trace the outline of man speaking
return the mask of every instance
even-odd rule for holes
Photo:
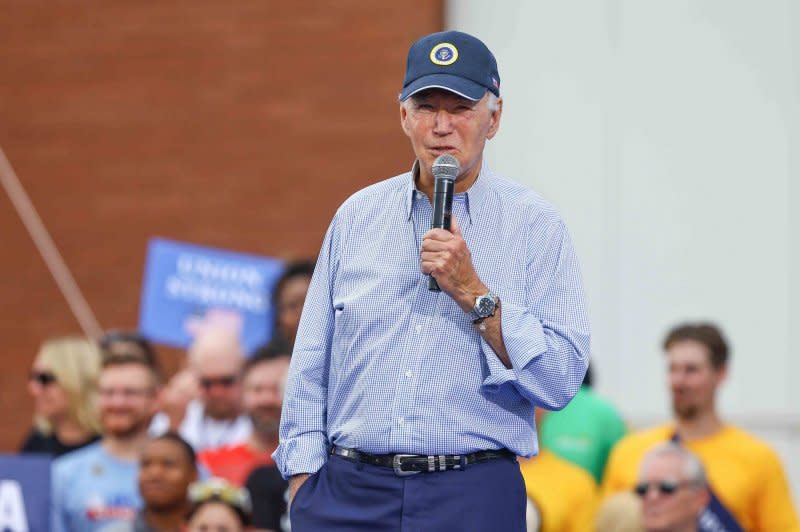
[[[494,174],[483,161],[484,144],[498,132],[503,105],[496,59],[481,41],[465,33],[452,31],[428,35],[411,46],[400,101],[400,121],[417,158],[411,171],[367,187],[351,196],[338,210],[326,234],[303,311],[286,388],[276,461],[284,477],[291,478],[291,519],[293,531],[388,530],[524,531],[525,487],[515,456],[531,456],[537,452],[534,406],[557,410],[567,404],[581,384],[588,362],[590,334],[578,262],[567,229],[555,209],[534,192]],[[442,154],[455,157],[439,159],[439,170],[456,167],[451,224],[432,229],[435,163]]]

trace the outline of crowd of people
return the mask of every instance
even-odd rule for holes
[[[135,334],[108,334],[97,346],[85,340],[48,341],[35,361],[29,387],[36,400],[37,423],[22,449],[53,454],[52,522],[55,532],[206,530],[379,530],[528,530],[546,532],[687,532],[698,531],[800,532],[787,479],[776,453],[765,442],[723,420],[715,400],[729,370],[728,346],[719,328],[707,323],[682,324],[667,333],[664,346],[674,418],[657,427],[630,433],[616,408],[593,392],[589,365],[590,331],[579,265],[567,229],[556,210],[538,195],[494,174],[483,162],[483,145],[497,133],[503,108],[496,60],[484,43],[466,33],[452,31],[427,35],[411,46],[400,101],[400,122],[417,156],[412,171],[380,182],[353,195],[339,209],[327,232],[316,269],[310,264],[290,266],[275,287],[275,340],[252,354],[244,354],[237,333],[221,327],[201,329],[188,349],[185,366],[166,383],[150,342]],[[448,175],[452,191],[452,225],[428,229],[433,212],[444,209]]]
[[[271,456],[277,446],[284,384],[303,301],[315,265],[309,261],[289,264],[273,290],[274,322],[271,342],[245,355],[237,331],[214,325],[199,331],[186,353],[185,363],[169,380],[165,380],[153,343],[136,332],[111,331],[96,342],[74,336],[44,341],[33,363],[28,386],[35,403],[34,426],[20,447],[20,452],[52,455],[51,529],[55,532],[97,532],[200,530],[288,531],[286,483],[277,470]]]
[[[207,530],[212,522],[231,530],[289,530],[287,484],[271,459],[277,445],[284,386],[303,299],[313,271],[313,264],[290,265],[275,292],[276,339],[245,357],[235,333],[213,328],[200,334],[187,351],[186,365],[165,383],[153,345],[137,333],[109,332],[97,343],[77,337],[45,341],[32,365],[28,389],[35,401],[35,424],[19,450],[24,453],[44,453],[52,456],[52,525],[54,532]],[[654,428],[631,433],[615,407],[592,390],[593,371],[588,371],[579,392],[563,411],[536,410],[540,450],[535,458],[518,458],[528,498],[527,529],[545,532],[613,532],[697,530],[698,523],[736,522],[741,530],[771,532],[800,530],[787,480],[777,454],[756,437],[724,421],[717,408],[717,394],[728,373],[729,350],[721,331],[711,324],[684,324],[669,331],[663,344],[674,418]]]

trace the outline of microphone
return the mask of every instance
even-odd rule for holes
[[[449,154],[442,154],[436,158],[432,166],[432,173],[434,178],[433,211],[431,228],[438,228],[449,230],[451,225],[452,206],[454,183],[460,171],[460,165],[457,159]],[[433,276],[428,277],[428,290],[433,291],[440,291],[440,287]]]

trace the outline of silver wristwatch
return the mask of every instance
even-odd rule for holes
[[[485,294],[476,297],[475,304],[470,313],[470,318],[473,323],[478,323],[489,317],[494,316],[499,305],[499,297],[490,291]]]

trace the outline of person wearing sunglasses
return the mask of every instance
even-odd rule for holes
[[[670,441],[680,444],[700,458],[708,474],[710,501],[700,521],[700,531],[784,532],[800,530],[800,526],[785,473],[778,455],[768,444],[744,430],[725,421],[719,412],[717,396],[728,375],[729,361],[728,345],[719,328],[709,323],[688,323],[677,326],[668,332],[663,343],[667,361],[667,378],[674,416],[674,421],[624,437],[612,450],[604,475],[603,492],[605,496],[630,489],[635,485],[638,471],[643,458],[650,449],[659,444]]]
[[[648,452],[642,463],[634,491],[642,500],[643,524],[647,532],[697,532],[699,519],[710,498],[704,469],[702,464],[696,456],[675,442],[669,442],[658,445]]]
[[[100,367],[100,353],[96,346],[88,340],[80,337],[67,337],[49,340],[43,343],[33,364],[28,384],[28,389],[35,402],[34,427],[20,448],[21,453],[42,453],[57,457],[99,440],[100,426],[96,400],[97,379]]]
[[[205,450],[240,444],[247,441],[252,431],[251,420],[243,413],[242,398],[241,373],[245,360],[238,333],[223,327],[211,327],[200,332],[189,348],[186,370],[191,373],[196,383],[199,396],[189,401],[183,412],[170,411],[160,413],[154,421],[150,431],[153,436],[169,431],[178,432],[199,453]]]
[[[246,415],[250,418],[253,428],[250,438],[242,444],[226,446],[201,452],[198,457],[199,461],[208,468],[215,477],[223,478],[237,486],[242,486],[253,469],[262,465],[275,466],[271,456],[278,444],[278,431],[280,419],[284,384],[289,365],[290,358],[283,343],[271,343],[256,350],[246,363],[242,371],[243,404]]]

